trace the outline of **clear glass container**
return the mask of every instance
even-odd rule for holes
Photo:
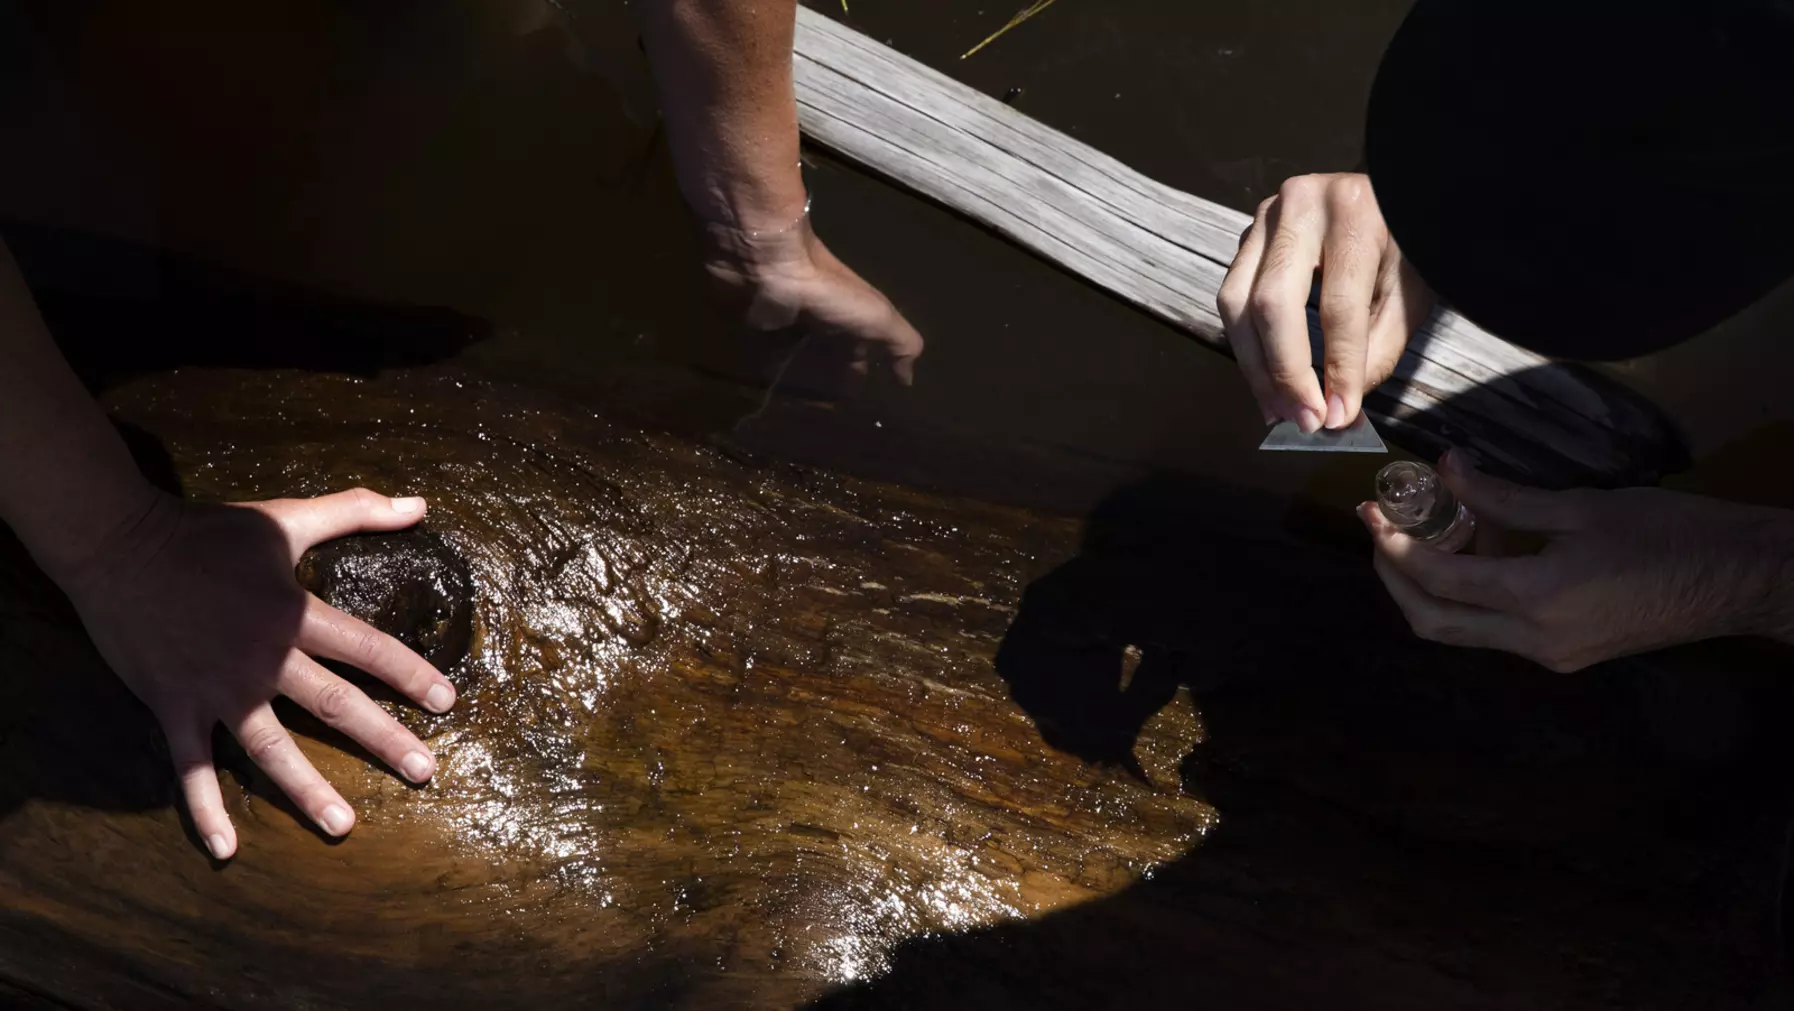
[[[1433,468],[1422,463],[1399,461],[1381,468],[1375,479],[1377,501],[1382,514],[1393,524],[1411,537],[1431,548],[1447,552],[1457,552],[1468,546],[1475,532],[1475,518],[1466,506],[1458,501]]]

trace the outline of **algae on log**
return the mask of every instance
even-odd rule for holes
[[[92,651],[65,601],[17,555],[0,547],[0,999],[89,1008],[765,1008],[1220,1007],[1235,1008],[1785,1007],[1776,916],[1789,806],[1788,678],[1750,651],[1703,647],[1563,677],[1502,656],[1417,642],[1382,593],[1361,552],[1246,539],[1183,508],[1216,491],[1165,476],[1120,490],[1082,524],[796,468],[751,464],[686,440],[611,426],[584,408],[439,369],[378,377],[189,370],[135,381],[108,396],[109,407],[169,454],[158,470],[197,500],[313,494],[358,484],[431,499],[421,531],[323,545],[299,566],[317,591],[405,637],[458,681],[460,704],[441,718],[386,701],[438,751],[439,773],[427,788],[408,787],[289,706],[305,752],[360,810],[355,833],[335,845],[317,837],[222,736],[219,761],[242,848],[228,867],[212,866],[182,820],[157,728]]]

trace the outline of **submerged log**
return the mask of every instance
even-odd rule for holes
[[[1222,351],[1227,350],[1215,299],[1249,216],[1148,179],[1115,159],[814,11],[799,9],[795,68],[801,127],[811,140],[983,224],[1070,272]],[[1366,406],[1376,423],[1416,449],[1437,452],[1452,444],[1473,448],[1490,467],[1542,486],[1646,484],[1687,465],[1686,451],[1673,427],[1648,400],[1592,370],[1556,363],[1506,343],[1450,311],[1440,311],[1416,334],[1390,381],[1367,397]],[[1309,323],[1319,356],[1318,320],[1311,306]]]
[[[356,484],[430,497],[422,530],[324,545],[300,566],[308,585],[427,651],[459,684],[460,704],[440,718],[386,700],[440,755],[435,781],[413,789],[290,708],[304,750],[361,813],[353,835],[333,845],[317,836],[222,736],[219,753],[241,853],[214,866],[183,823],[157,727],[101,663],[56,591],[11,551],[0,576],[0,997],[78,1008],[654,1008],[1187,1006],[1195,996],[1226,1008],[1754,1007],[1778,997],[1774,925],[1789,743],[1748,665],[1704,657],[1691,677],[1639,665],[1568,680],[1509,659],[1418,644],[1378,592],[1360,554],[1248,541],[1197,520],[1217,491],[1169,482],[1120,493],[1086,525],[806,470],[746,463],[714,448],[605,422],[586,409],[441,370],[361,380],[320,374],[189,370],[125,385],[108,400],[190,498],[233,499],[316,493]]]

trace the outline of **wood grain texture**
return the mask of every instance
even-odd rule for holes
[[[795,66],[800,122],[809,139],[953,209],[1221,351],[1228,350],[1214,303],[1248,216],[1146,178],[1120,162],[815,12],[799,9]],[[1366,399],[1377,425],[1420,452],[1456,445],[1472,448],[1495,471],[1543,485],[1648,483],[1687,464],[1686,452],[1671,424],[1645,399],[1588,369],[1556,363],[1506,343],[1450,311],[1439,311],[1415,337],[1390,381]],[[1318,327],[1311,308],[1311,332],[1319,349]]]

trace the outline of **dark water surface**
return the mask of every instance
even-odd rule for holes
[[[613,395],[623,366],[684,371],[692,363],[728,367],[739,342],[702,311],[683,213],[652,131],[629,121],[605,77],[571,61],[561,32],[527,32],[534,2],[443,5],[294,2],[246,6],[194,0],[151,12],[127,4],[87,3],[97,15],[60,20],[62,105],[14,128],[34,157],[0,170],[0,207],[19,217],[136,236],[245,271],[392,302],[447,306],[492,321],[503,335],[469,352],[472,365],[505,374]],[[1260,425],[1230,362],[952,216],[819,156],[810,173],[819,231],[841,256],[889,293],[930,340],[920,382],[908,397],[877,389],[825,431],[773,421],[760,434],[775,449],[931,483],[1080,512],[1118,479],[1160,466],[1190,470],[1287,495],[1332,488],[1334,504],[1354,501],[1364,466],[1257,454]],[[954,58],[1010,15],[995,7],[865,4],[855,10],[856,25],[996,93],[1023,86],[1020,107],[1202,195],[1247,208],[1299,166],[1347,168],[1357,160],[1356,103],[1402,4],[1381,4],[1361,18],[1320,20],[1320,5],[1057,5],[964,64]],[[661,422],[710,424],[718,411],[676,397],[646,406]]]
[[[1776,915],[1789,806],[1781,657],[1729,646],[1686,650],[1563,679],[1507,659],[1416,644],[1375,586],[1345,508],[1367,490],[1376,461],[1255,452],[1260,427],[1231,363],[956,218],[817,153],[809,170],[821,236],[900,305],[930,340],[913,392],[876,385],[844,404],[761,396],[766,358],[703,306],[685,219],[657,138],[533,1],[1,4],[15,31],[0,129],[0,210],[59,332],[161,469],[198,498],[305,493],[355,482],[433,497],[428,536],[356,543],[319,562],[318,585],[405,630],[422,614],[448,614],[465,703],[443,720],[410,718],[444,756],[438,783],[413,792],[316,732],[305,748],[365,814],[352,839],[327,847],[234,765],[242,857],[213,869],[180,827],[152,724],[99,665],[61,603],[16,557],[0,566],[0,894],[0,986],[79,1007],[467,1006],[894,1007],[1774,1007],[1784,996]],[[1354,165],[1362,94],[1405,4],[1060,2],[966,62],[956,57],[1014,13],[991,3],[853,1],[852,24],[1077,136],[1181,188],[1246,209],[1290,173]],[[1773,500],[1765,469],[1794,431],[1763,334],[1788,315],[1772,305],[1684,350],[1615,369],[1677,412],[1702,460],[1690,484]],[[436,573],[441,600],[410,597],[417,572]]]

